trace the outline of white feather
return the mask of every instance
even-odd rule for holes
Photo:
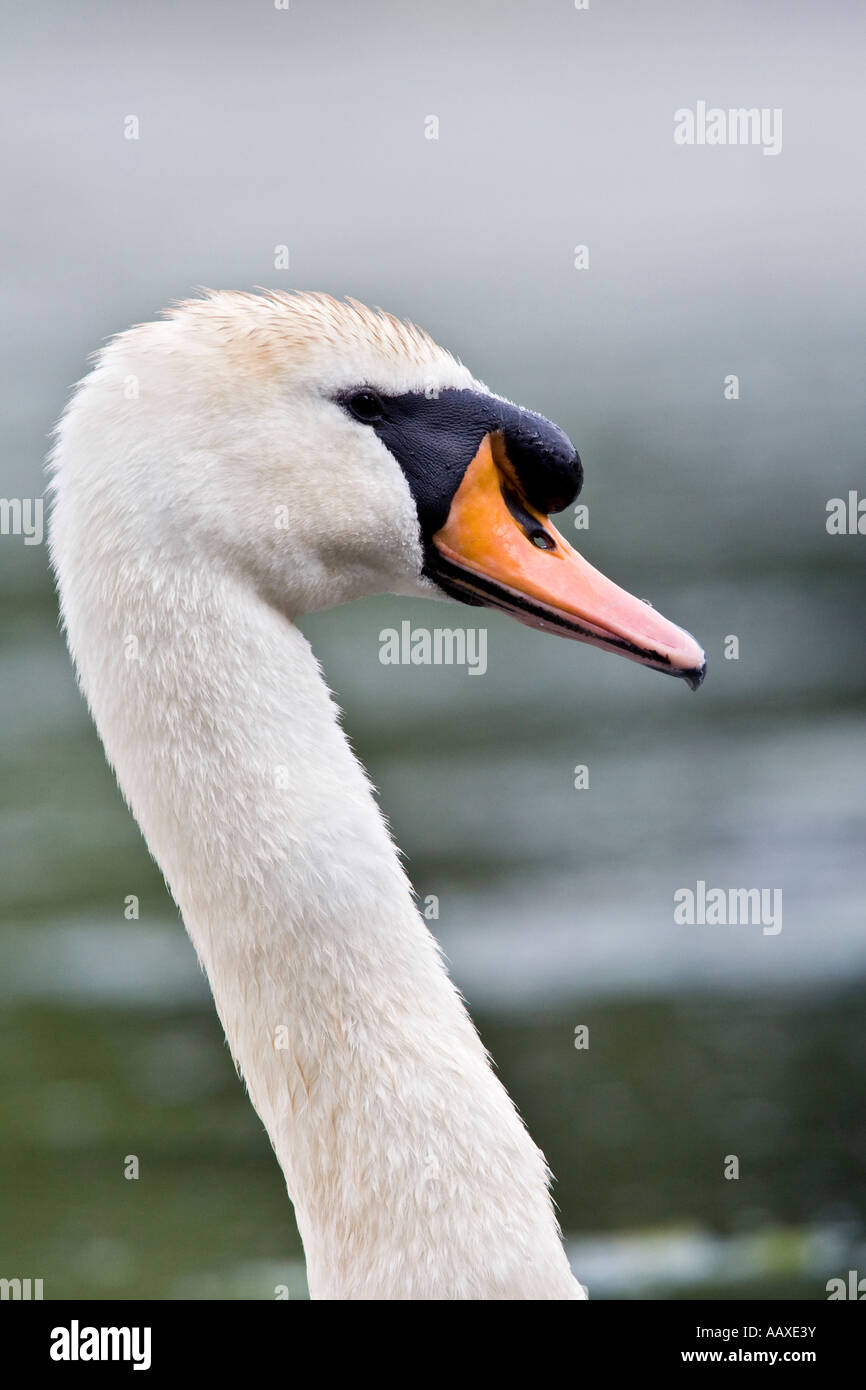
[[[425,593],[416,509],[401,470],[383,445],[328,398],[340,386],[365,382],[389,391],[479,385],[466,369],[419,332],[389,318],[318,296],[218,295],[178,307],[166,321],[133,329],[108,345],[75,395],[59,427],[53,458],[52,553],[69,645],[108,759],[178,904],[208,979],[231,1049],[282,1166],[304,1243],[311,1293],[316,1298],[569,1299],[586,1296],[569,1269],[549,1194],[547,1166],[495,1074],[420,914],[365,775],[350,749],[315,658],[292,618],[372,592]]]

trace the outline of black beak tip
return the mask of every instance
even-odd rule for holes
[[[707,664],[705,659],[703,663],[700,667],[686,673],[684,678],[692,691],[697,691],[702,684],[706,676]]]

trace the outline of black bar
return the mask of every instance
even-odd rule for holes
[[[520,1348],[544,1364],[551,1349],[573,1361],[575,1382],[590,1366],[594,1372],[665,1371],[675,1367],[806,1366],[825,1375],[858,1364],[865,1323],[861,1311],[845,1302],[769,1301],[632,1301],[558,1305],[437,1305],[400,1305],[378,1313],[368,1304],[314,1304],[306,1302],[58,1302],[0,1303],[0,1330],[5,1364],[18,1364],[21,1384],[31,1372],[61,1381],[70,1377],[135,1376],[132,1360],[57,1360],[50,1354],[104,1348],[87,1329],[127,1329],[130,1336],[118,1335],[116,1348],[143,1363],[138,1377],[211,1373],[220,1385],[231,1378],[228,1367],[246,1366],[251,1377],[273,1372],[308,1380],[318,1358],[331,1377],[345,1356],[348,1369],[369,1374],[376,1363],[394,1368],[399,1345],[403,1374],[415,1375],[411,1363],[423,1345],[423,1367],[427,1373],[437,1352],[466,1371],[466,1350],[475,1350],[486,1372],[497,1347]],[[403,1337],[414,1325],[434,1335],[409,1356]],[[459,1347],[449,1339],[450,1326],[462,1335]],[[103,1345],[110,1356],[113,1344],[110,1335]],[[382,1316],[386,1340],[379,1340]],[[500,1324],[504,1332],[490,1341]]]

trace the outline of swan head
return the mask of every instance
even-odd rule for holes
[[[551,422],[494,394],[424,332],[385,313],[317,294],[212,293],[175,306],[163,320],[132,329],[109,342],[66,411],[55,456],[55,490],[61,495],[73,458],[77,498],[91,521],[95,545],[127,558],[148,548],[165,564],[213,563],[239,571],[274,605],[292,617],[373,593],[421,594],[504,610],[523,623],[610,650],[698,685],[704,676],[705,656],[692,637],[595,571],[561,536],[548,517],[572,503],[582,484],[582,464],[569,438]]]

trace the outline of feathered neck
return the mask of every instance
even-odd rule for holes
[[[92,511],[61,485],[55,504],[53,547],[70,646],[109,761],[179,906],[208,979],[234,1057],[283,1168],[305,1247],[311,1293],[319,1298],[579,1298],[584,1294],[568,1268],[549,1196],[546,1166],[497,1078],[420,915],[365,776],[349,747],[315,658],[300,631],[258,595],[248,580],[191,555],[164,561],[157,546],[118,550],[94,541]]]

